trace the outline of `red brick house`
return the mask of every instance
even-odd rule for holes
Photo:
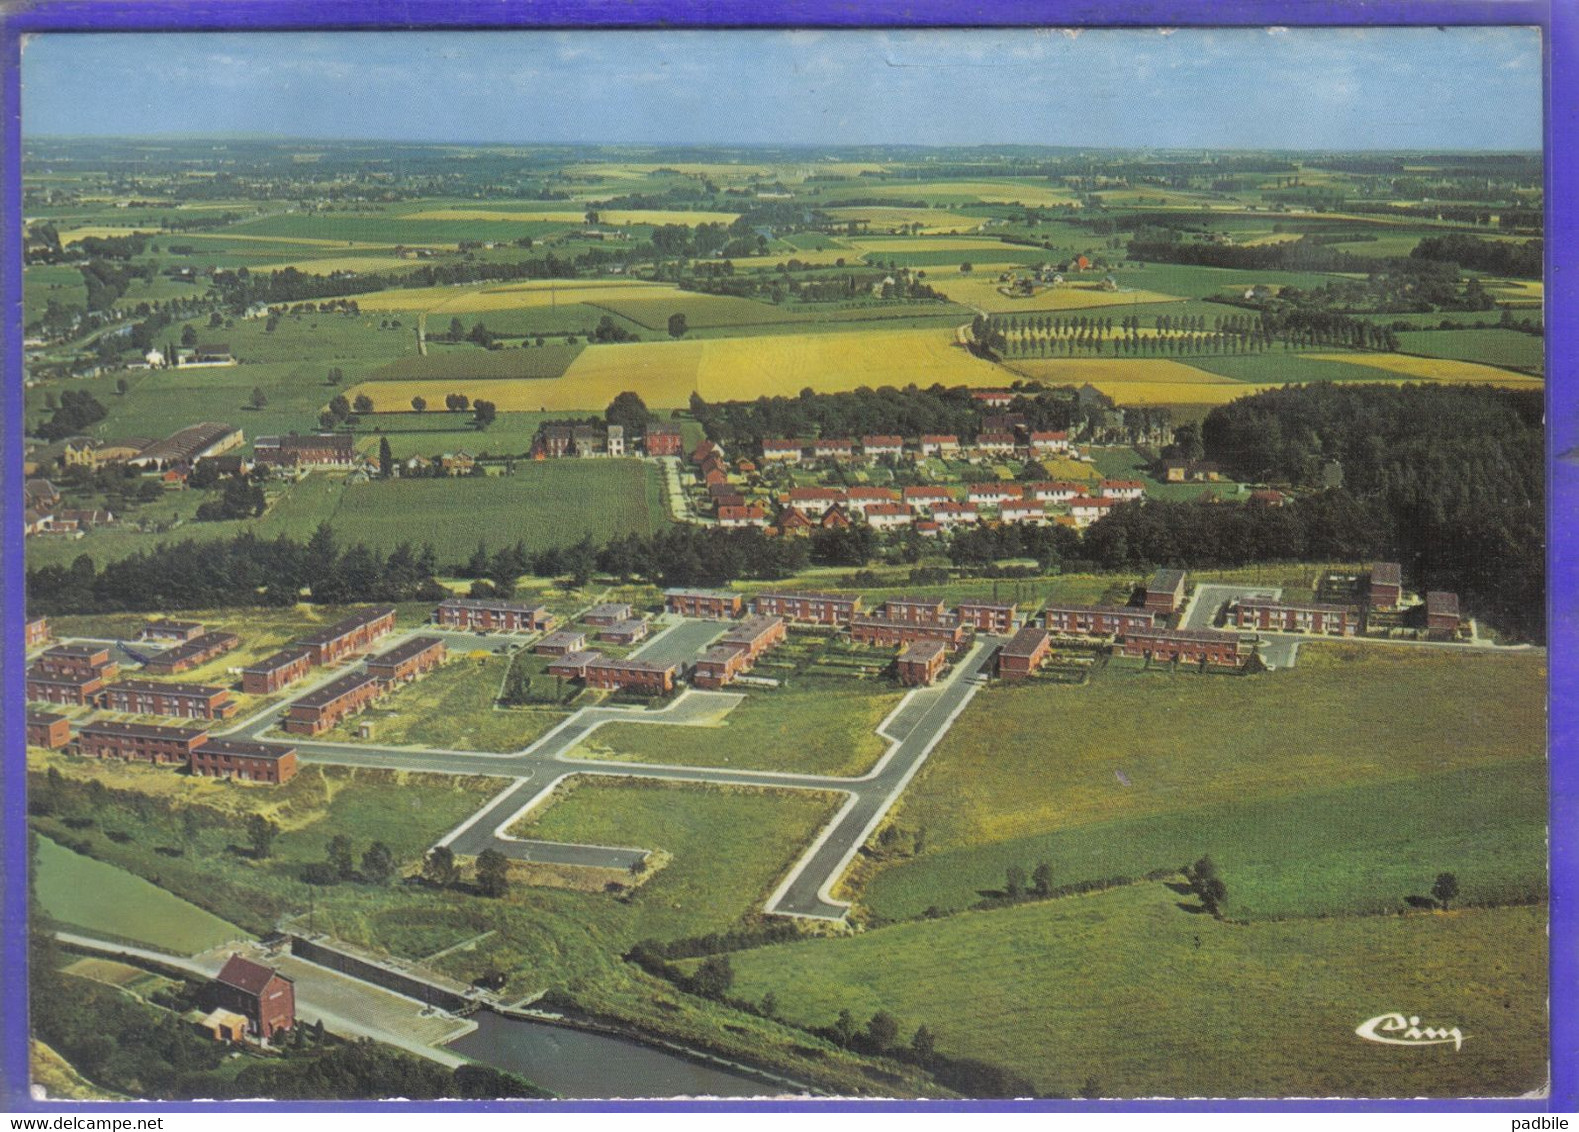
[[[955,622],[932,624],[895,621],[885,617],[856,615],[850,622],[850,634],[853,641],[881,647],[898,645],[920,640],[937,640],[956,650],[965,643],[965,626]]]
[[[307,674],[313,666],[312,650],[304,646],[291,646],[242,669],[241,677],[243,693],[254,695],[270,695],[283,689]]]
[[[930,597],[894,597],[886,600],[882,608],[882,616],[892,621],[919,624],[937,625],[952,622],[953,618],[949,614],[942,599]]]
[[[741,622],[722,637],[718,643],[727,646],[741,646],[745,651],[749,662],[754,663],[764,651],[785,640],[788,629],[783,618],[775,616],[754,616]]]
[[[1157,571],[1146,584],[1144,594],[1144,609],[1163,615],[1171,615],[1183,605],[1185,593],[1186,579],[1185,571],[1173,569],[1163,569]]]
[[[140,639],[148,641],[170,641],[178,644],[187,642],[203,635],[206,628],[199,622],[164,619],[158,619],[146,623],[140,634]]]
[[[1233,667],[1244,667],[1254,649],[1236,633],[1210,630],[1177,630],[1155,629],[1127,633],[1122,644],[1123,655],[1136,658],[1144,657],[1157,662],[1205,663]]]
[[[1401,567],[1398,563],[1378,562],[1371,565],[1369,576],[1369,603],[1372,608],[1390,610],[1398,608],[1402,599]]]
[[[1287,602],[1258,598],[1241,598],[1230,611],[1236,628],[1350,636],[1355,633],[1356,627],[1347,607],[1332,604],[1309,602]]]
[[[195,728],[106,721],[84,724],[78,730],[76,741],[78,752],[85,757],[110,758],[161,765],[189,765],[192,752],[206,741],[206,731]]]
[[[742,506],[736,505],[723,505],[717,508],[718,525],[725,528],[762,527],[768,526],[768,516],[766,510],[758,505],[751,504]]]
[[[969,625],[980,631],[999,634],[1006,633],[1013,629],[1017,609],[1015,605],[968,600],[960,602],[955,611],[955,616],[961,624]]]
[[[616,624],[630,619],[632,615],[632,606],[628,603],[604,603],[593,606],[581,617],[581,621],[588,625],[605,626]]]
[[[629,645],[634,644],[648,636],[649,628],[645,620],[638,618],[632,618],[602,628],[597,635],[599,641],[619,645]]]
[[[691,684],[698,689],[715,690],[726,686],[750,666],[746,650],[740,647],[720,644],[711,648],[696,660],[691,676]]]
[[[672,690],[679,670],[677,664],[647,661],[627,658],[611,658],[596,653],[596,658],[587,662],[584,669],[584,679],[589,687],[618,690],[631,689],[652,694],[666,694]]]
[[[548,675],[564,679],[584,679],[587,665],[604,655],[600,652],[588,650],[578,650],[566,653],[549,663],[546,669]]]
[[[28,710],[25,717],[26,745],[48,749],[59,749],[70,743],[71,735],[68,717],[56,713]]]
[[[646,426],[644,432],[644,450],[649,457],[679,457],[683,452],[683,443],[681,430],[678,425],[665,423],[651,423]]]
[[[42,644],[49,639],[50,633],[48,618],[41,616],[28,619],[25,625],[24,645],[27,650]]]
[[[376,675],[366,672],[353,672],[340,677],[312,691],[289,705],[282,727],[285,731],[296,734],[317,735],[332,728],[342,719],[364,708],[381,695],[385,689],[384,682]]]
[[[62,705],[88,706],[97,703],[105,684],[104,678],[96,674],[51,674],[39,671],[36,665],[29,668],[26,681],[26,697],[29,702],[44,702]]]
[[[109,648],[97,645],[61,644],[48,648],[36,658],[33,668],[39,675],[47,677],[82,676],[96,676],[107,681],[115,678],[119,671],[119,664],[111,660]]]
[[[752,612],[759,616],[779,616],[792,623],[807,623],[827,625],[845,625],[860,611],[862,600],[859,595],[841,595],[826,593],[795,591],[765,591],[752,598]]]
[[[722,619],[738,617],[743,609],[744,599],[741,594],[725,590],[714,590],[679,588],[671,588],[664,591],[665,608],[669,612],[693,617]]]
[[[1143,609],[1125,606],[1056,605],[1043,609],[1043,622],[1049,632],[1067,635],[1098,636],[1116,636],[1132,631],[1147,631],[1155,627],[1155,613]]]
[[[445,642],[441,638],[426,636],[416,636],[366,661],[366,671],[387,684],[412,681],[444,663],[447,653]]]
[[[297,772],[297,754],[294,746],[210,737],[198,745],[190,753],[189,767],[192,774],[205,777],[224,778],[247,782],[258,782],[278,785],[289,781]]]
[[[144,671],[156,675],[173,675],[199,666],[238,647],[242,640],[237,634],[228,632],[204,633],[151,658],[144,666]]]
[[[255,1035],[268,1042],[277,1034],[295,1026],[294,986],[292,980],[276,971],[233,953],[216,977],[213,992],[213,1003],[220,1008],[233,1011],[247,1018]]]
[[[441,602],[434,612],[433,619],[436,624],[448,628],[476,631],[524,632],[545,631],[551,628],[556,620],[546,607],[499,600],[467,598],[451,598]]]
[[[915,640],[906,644],[896,658],[896,672],[900,683],[907,686],[922,686],[932,684],[941,672],[946,661],[947,647],[941,640]]]
[[[563,656],[584,650],[586,642],[586,635],[582,630],[568,629],[554,632],[540,640],[533,648],[534,654],[550,656]]]
[[[328,665],[371,646],[374,642],[394,629],[396,612],[393,606],[376,606],[361,610],[331,626],[300,639],[297,643],[312,650],[314,663],[318,665]]]
[[[239,709],[228,690],[220,687],[185,683],[169,683],[140,679],[132,679],[107,687],[101,695],[103,706],[110,711],[184,718],[218,720],[230,718]]]
[[[999,678],[1008,681],[1015,681],[1026,678],[1044,663],[1051,651],[1051,642],[1048,634],[1044,630],[1028,626],[1019,630],[1011,640],[999,651],[997,662]]]

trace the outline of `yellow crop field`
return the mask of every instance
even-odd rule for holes
[[[500,411],[601,410],[621,391],[636,391],[654,408],[684,407],[694,391],[711,400],[748,399],[766,395],[793,396],[806,386],[829,393],[862,387],[945,384],[996,388],[1013,379],[1005,370],[956,346],[950,330],[905,329],[839,333],[794,334],[587,346],[562,376],[548,379],[493,379],[472,377],[364,382],[345,393],[350,399],[363,392],[374,400],[375,411],[405,411],[412,397],[420,395],[431,404],[442,404],[444,395],[457,392],[493,401]]]
[[[1057,206],[1078,204],[1075,196],[1068,191],[1043,184],[1027,184],[1011,181],[978,181],[960,180],[915,182],[909,180],[861,186],[861,194],[868,197],[897,197],[911,200],[932,197],[979,201],[985,203],[1020,203],[1030,206]]]
[[[866,252],[879,255],[891,253],[926,251],[942,251],[1003,252],[1009,247],[999,240],[968,236],[866,237],[862,236],[851,241]]]
[[[1096,282],[1086,284],[1073,282],[1041,290],[1032,296],[1012,298],[1000,292],[997,272],[976,271],[970,276],[957,276],[944,272],[929,272],[928,282],[955,302],[994,314],[1036,313],[1181,301],[1179,296],[1144,290],[1103,291]]]
[[[353,249],[391,249],[401,246],[416,248],[451,248],[455,245],[409,241],[401,245],[390,243],[357,241],[311,237],[301,237],[243,234],[227,231],[223,232],[180,232],[180,239],[184,241],[196,239],[216,239],[228,242],[239,241],[274,244]]]
[[[362,311],[426,311],[433,314],[457,314],[520,309],[531,309],[636,295],[653,298],[694,297],[695,292],[682,292],[670,286],[634,280],[600,280],[584,282],[538,282],[500,286],[395,288],[356,297]]]
[[[1067,482],[1093,482],[1103,478],[1101,474],[1092,464],[1067,457],[1052,457],[1039,461],[1051,480]]]
[[[761,258],[735,261],[736,270],[764,264],[775,265],[793,260],[817,266],[834,266],[842,259],[846,265],[864,262],[864,253],[857,248],[840,245],[831,245],[820,249],[786,249],[772,251],[766,259]]]
[[[63,246],[89,238],[107,238],[127,236],[139,232],[150,233],[158,231],[157,227],[147,227],[141,228],[117,226],[98,226],[90,225],[66,230],[59,233],[60,242]]]
[[[1508,280],[1500,279],[1493,281],[1486,281],[1488,290],[1498,298],[1516,301],[1544,301],[1544,284],[1540,281]]]
[[[1258,384],[1234,380],[1169,359],[1072,359],[1015,359],[1006,367],[1021,375],[1053,385],[1091,385],[1123,405],[1184,404],[1219,404],[1279,386],[1274,383]]]
[[[828,209],[828,214],[840,221],[864,221],[869,227],[879,230],[907,225],[920,225],[920,234],[927,235],[971,232],[978,230],[985,223],[983,218],[962,215],[942,209],[871,206],[852,206]]]
[[[403,216],[403,220],[452,221],[544,222],[586,225],[586,210],[513,210],[458,208],[424,210]],[[609,210],[597,209],[599,226],[636,224],[655,225],[672,224],[694,226],[706,223],[728,225],[738,219],[738,213],[672,210]]]
[[[1491,384],[1511,388],[1543,388],[1545,383],[1542,379],[1513,373],[1507,370],[1472,362],[1394,354],[1355,353],[1351,354],[1306,354],[1307,359],[1322,361],[1336,361],[1383,370],[1413,379],[1441,383]]]

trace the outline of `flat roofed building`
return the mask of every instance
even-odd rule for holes
[[[739,616],[744,606],[744,598],[741,594],[725,590],[671,588],[664,591],[665,608],[669,612],[687,616],[703,618],[733,618]]]
[[[1002,647],[997,658],[998,676],[1005,681],[1014,681],[1026,678],[1044,663],[1051,651],[1051,642],[1048,633],[1042,629],[1028,626],[1019,630],[1011,640]]]
[[[58,749],[67,745],[72,737],[68,717],[57,713],[29,710],[25,717],[26,745],[48,749]]]
[[[229,691],[220,687],[199,684],[164,682],[141,679],[131,679],[107,687],[101,694],[103,705],[107,710],[126,713],[185,718],[218,720],[230,718],[238,708]]]
[[[1186,583],[1186,571],[1174,569],[1162,569],[1157,571],[1146,584],[1144,594],[1144,606],[1147,610],[1166,615],[1176,612],[1183,605]]]
[[[103,759],[109,758],[163,765],[188,765],[192,752],[206,741],[207,733],[203,729],[111,721],[83,724],[77,731],[76,745],[80,754]]]
[[[409,682],[443,664],[448,653],[443,638],[428,636],[416,636],[366,661],[366,671],[387,683]]]
[[[290,745],[220,738],[209,738],[192,750],[189,765],[193,775],[281,785],[294,777],[298,769],[296,748]]]
[[[394,629],[396,611],[393,606],[376,606],[361,610],[328,627],[299,639],[296,643],[312,650],[315,665],[328,665],[365,648]]]
[[[376,675],[365,671],[346,674],[308,693],[289,705],[282,727],[285,731],[296,734],[317,735],[332,728],[342,719],[364,708],[383,693],[386,684]]]
[[[440,626],[459,629],[510,632],[548,631],[557,619],[543,606],[499,600],[468,598],[451,598],[441,602],[434,612],[433,619]]]
[[[905,644],[896,660],[896,671],[900,683],[907,686],[922,686],[932,684],[941,672],[946,662],[948,648],[943,642],[935,640],[915,640]]]
[[[305,646],[291,646],[241,669],[242,692],[251,695],[270,695],[287,687],[307,674],[314,667],[312,650]]]

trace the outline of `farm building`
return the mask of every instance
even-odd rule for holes
[[[947,647],[941,640],[914,640],[905,644],[896,659],[896,671],[900,683],[907,686],[920,686],[932,684],[941,672],[946,661]]]
[[[276,1035],[295,1026],[294,984],[287,976],[233,953],[215,978],[212,999],[216,1007],[245,1016],[254,1035],[269,1042]]]
[[[146,641],[165,641],[179,644],[193,640],[203,635],[206,629],[201,622],[159,619],[148,622],[140,632],[140,639]]]
[[[217,738],[208,738],[191,750],[190,771],[197,776],[231,779],[246,782],[260,782],[278,785],[289,781],[298,772],[296,748],[289,745]]]
[[[671,588],[664,591],[665,608],[669,612],[698,618],[733,618],[739,616],[743,608],[744,600],[741,594],[725,590]]]
[[[48,749],[58,749],[70,742],[71,734],[68,717],[57,713],[28,710],[25,716],[26,745]]]
[[[312,650],[314,664],[327,665],[368,647],[375,641],[393,630],[396,612],[393,606],[376,606],[361,610],[329,627],[300,639],[297,643]]]
[[[48,617],[37,617],[28,619],[25,624],[24,647],[30,649],[42,644],[49,639],[50,635]]]
[[[1002,680],[1011,681],[1022,679],[1033,673],[1044,663],[1051,651],[1051,643],[1048,633],[1041,629],[1029,626],[1019,630],[1015,635],[999,652],[997,660],[998,675]]]
[[[799,463],[802,459],[804,444],[800,439],[767,438],[762,441],[762,458],[765,463]]]
[[[929,597],[896,597],[885,600],[881,614],[890,621],[932,625],[952,623],[953,619],[949,614],[942,599]]]
[[[620,690],[630,689],[653,694],[665,694],[673,690],[678,671],[677,664],[622,658],[612,658],[596,653],[595,658],[587,662],[584,669],[584,679],[589,687]]]
[[[592,607],[580,618],[585,624],[599,626],[613,625],[631,619],[632,615],[632,606],[628,603],[602,603]]]
[[[633,618],[601,628],[597,635],[599,641],[619,645],[633,645],[648,636],[649,628],[645,619]]]
[[[1309,602],[1288,602],[1256,598],[1241,598],[1234,604],[1231,614],[1236,628],[1350,636],[1355,633],[1357,627],[1346,606]]]
[[[851,640],[875,646],[895,646],[919,640],[935,640],[957,650],[965,641],[965,626],[952,621],[935,624],[899,621],[877,616],[854,616],[850,623]]]
[[[83,725],[78,731],[76,741],[78,752],[85,757],[110,758],[161,765],[188,765],[193,751],[205,741],[206,733],[202,729],[120,722],[97,722]]]
[[[586,633],[580,630],[568,629],[554,632],[540,640],[533,648],[534,654],[550,656],[564,656],[584,650],[586,642]]]
[[[143,667],[144,671],[157,675],[171,675],[197,667],[238,647],[242,641],[237,634],[228,632],[209,632],[193,638],[148,660]]]
[[[1163,569],[1157,571],[1146,584],[1144,592],[1144,609],[1163,615],[1170,615],[1180,609],[1184,602],[1187,572],[1175,569]]]
[[[1247,663],[1253,651],[1253,647],[1236,633],[1211,630],[1179,630],[1154,629],[1125,633],[1121,651],[1126,657],[1145,658],[1158,662],[1205,663],[1241,668]]]
[[[451,598],[445,600],[434,610],[433,619],[436,624],[448,628],[471,630],[514,632],[546,631],[551,628],[555,620],[546,607],[501,600],[466,598]]]
[[[959,623],[971,626],[980,631],[992,633],[1006,633],[1013,629],[1018,607],[1012,604],[1003,604],[973,600],[967,600],[960,603],[955,610],[955,616]]]
[[[1458,595],[1452,592],[1442,591],[1428,591],[1425,597],[1425,618],[1428,634],[1434,638],[1446,638],[1457,634],[1460,626],[1460,608]]]
[[[317,735],[332,728],[342,719],[364,708],[383,693],[385,686],[380,677],[368,672],[353,672],[340,677],[308,693],[289,705],[282,727],[285,731],[296,734]]]
[[[1155,627],[1155,614],[1144,609],[1127,606],[1056,605],[1043,608],[1043,624],[1049,632],[1066,635],[1099,636],[1121,635],[1131,631],[1147,631]]]
[[[1392,610],[1400,606],[1402,599],[1401,567],[1398,563],[1378,562],[1370,566],[1368,585],[1368,596],[1369,604],[1373,609]]]
[[[780,591],[759,593],[752,600],[752,612],[759,616],[779,616],[792,623],[808,623],[828,625],[844,625],[860,611],[862,600],[859,595],[842,595],[812,592]]]
[[[189,468],[200,458],[219,455],[240,446],[245,438],[241,430],[222,422],[203,422],[183,428],[146,448],[127,462],[138,467],[162,471],[175,467]]]
[[[357,461],[353,435],[346,433],[322,433],[318,434],[257,437],[254,443],[254,459],[257,463],[290,467],[310,466],[319,467],[352,467]]]
[[[269,695],[279,691],[306,675],[313,666],[312,651],[304,646],[291,646],[241,669],[242,692],[252,695]]]
[[[644,451],[650,457],[679,457],[683,450],[683,441],[680,426],[664,423],[653,423],[646,426],[644,436]]]
[[[153,715],[182,718],[222,720],[233,716],[239,707],[225,688],[187,683],[167,683],[141,679],[132,679],[107,687],[102,694],[102,703],[107,710],[132,714]]]
[[[447,653],[445,642],[441,638],[428,636],[416,636],[366,661],[366,672],[387,684],[411,681],[439,666],[445,661]]]

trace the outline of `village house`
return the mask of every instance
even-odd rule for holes
[[[717,520],[719,526],[727,528],[766,527],[769,521],[768,515],[765,509],[758,505],[721,505],[718,509]]]
[[[960,450],[960,443],[957,436],[952,434],[923,434],[919,440],[919,452],[924,457],[957,457]]]
[[[1310,602],[1287,602],[1264,598],[1243,597],[1236,601],[1230,613],[1236,628],[1345,636],[1352,636],[1357,628],[1347,608],[1340,605]]]
[[[792,488],[784,497],[784,503],[809,516],[820,516],[831,508],[844,502],[846,498],[844,491],[823,487],[808,486]]]
[[[1070,513],[1077,525],[1083,528],[1106,516],[1115,507],[1119,505],[1120,501],[1109,497],[1099,497],[1077,496],[1069,501]]]
[[[1032,431],[1028,435],[1028,450],[1033,458],[1054,454],[1066,453],[1069,449],[1069,439],[1067,431]]]
[[[849,438],[818,438],[813,443],[813,453],[815,458],[822,459],[837,459],[846,460],[854,457],[854,442]]]
[[[938,504],[955,502],[953,494],[948,488],[932,486],[906,486],[902,493],[903,502],[913,510],[922,511],[929,511]]]
[[[1008,523],[1022,523],[1041,526],[1048,525],[1049,517],[1044,504],[1034,502],[1011,502],[1001,505],[1000,514],[1001,521]]]
[[[243,692],[250,695],[271,695],[285,688],[307,674],[314,665],[312,649],[295,644],[241,669],[241,684]]]
[[[980,405],[992,408],[1006,408],[1013,402],[1015,395],[1012,391],[1005,389],[978,389],[971,391],[971,398]]]
[[[366,671],[347,673],[315,689],[290,704],[281,726],[283,730],[295,734],[317,735],[331,729],[342,719],[363,709],[383,694],[386,685],[378,676]]]
[[[294,984],[292,980],[276,971],[233,953],[215,978],[211,999],[216,1007],[239,1014],[247,1019],[254,1035],[266,1042],[295,1026]]]
[[[68,717],[57,713],[29,710],[25,714],[25,745],[49,749],[59,749],[67,745],[72,737]]]
[[[1133,631],[1148,631],[1155,627],[1155,614],[1148,610],[1131,606],[1063,604],[1046,606],[1042,612],[1043,624],[1049,632],[1065,635],[1104,637],[1120,635]]]
[[[1185,571],[1174,569],[1160,569],[1153,574],[1144,587],[1143,605],[1147,611],[1166,616],[1178,611],[1184,604],[1187,577]]]
[[[1142,498],[1145,492],[1145,486],[1142,481],[1132,480],[1102,480],[1100,487],[1102,495],[1124,501],[1130,501]]]
[[[1170,483],[1193,482],[1216,482],[1225,479],[1218,464],[1204,461],[1166,461],[1163,465],[1163,479]]]
[[[767,438],[762,441],[762,457],[765,463],[801,463],[804,445],[800,439]]]
[[[777,525],[781,534],[788,535],[807,535],[819,525],[794,507],[787,507],[780,514],[777,520]]]
[[[366,661],[366,671],[386,684],[409,683],[444,663],[447,653],[445,642],[441,638],[428,636],[416,636]]]
[[[975,600],[964,600],[958,605],[953,614],[960,624],[970,626],[979,631],[1000,634],[1013,630],[1017,615],[1017,607],[1013,604],[1004,604]]]
[[[1207,663],[1227,667],[1244,667],[1253,652],[1253,647],[1236,633],[1211,630],[1180,630],[1152,629],[1125,633],[1121,648],[1125,657],[1146,658],[1155,662],[1175,662],[1187,664]]]
[[[679,457],[683,450],[683,440],[680,427],[675,424],[654,422],[645,426],[643,441],[643,449],[648,457]]]
[[[533,649],[534,654],[560,657],[584,650],[586,645],[586,635],[584,631],[573,629],[564,629],[549,634],[536,643]]]
[[[997,664],[999,678],[1011,682],[1023,679],[1038,670],[1050,655],[1051,643],[1048,633],[1041,629],[1029,626],[1020,629],[1008,643],[998,653]]]
[[[942,528],[951,528],[956,526],[976,524],[980,519],[976,506],[970,503],[945,502],[933,505],[930,512],[932,520]]]
[[[131,762],[144,762],[156,765],[188,765],[193,751],[206,741],[207,734],[203,729],[113,721],[85,723],[77,730],[76,745],[79,755],[104,759],[113,758]]]
[[[853,511],[863,511],[866,507],[877,504],[896,503],[900,501],[899,493],[889,488],[860,486],[846,489],[844,493],[844,501],[846,506]]]
[[[841,529],[850,528],[851,520],[842,506],[835,506],[827,511],[822,517],[818,525],[823,529]]]
[[[131,714],[214,720],[228,719],[236,713],[238,706],[227,689],[206,685],[131,679],[107,687],[101,694],[102,705],[106,710]]]
[[[1013,453],[1017,445],[1014,433],[1007,431],[984,431],[978,435],[974,447],[978,453],[993,456],[1007,456]]]
[[[752,598],[752,613],[758,616],[778,616],[792,623],[805,623],[829,625],[845,625],[861,610],[862,600],[859,595],[839,595],[826,593],[787,591],[765,591]]]
[[[1011,500],[1020,500],[1023,496],[1023,487],[1017,483],[999,482],[971,484],[967,490],[967,501],[978,507],[991,507],[1000,505]]]
[[[875,530],[891,530],[911,525],[913,517],[909,509],[897,503],[875,503],[865,507],[864,516],[866,523]]]
[[[235,632],[207,632],[186,642],[150,658],[142,667],[145,672],[156,675],[173,675],[202,665],[238,647],[242,641]]]
[[[885,458],[899,458],[903,453],[903,437],[896,435],[870,435],[862,437],[860,442],[863,455],[870,460]]]
[[[315,434],[258,437],[254,443],[254,459],[256,463],[287,467],[352,467],[357,461],[354,437],[348,433],[319,433]]]
[[[692,617],[721,619],[738,617],[743,609],[744,599],[741,594],[725,590],[692,589],[688,588],[670,588],[663,591],[665,607],[668,612]]]
[[[294,777],[298,769],[296,747],[288,745],[221,738],[207,738],[192,750],[189,763],[190,773],[198,776],[281,785]]]
[[[944,642],[937,640],[912,640],[904,645],[895,661],[898,680],[904,686],[923,686],[932,684],[943,670],[947,656],[947,647]]]
[[[393,606],[375,606],[361,610],[326,628],[299,639],[296,643],[312,650],[314,664],[326,666],[371,646],[374,642],[394,629],[396,611]]]
[[[449,598],[441,602],[433,612],[433,621],[444,628],[477,631],[522,632],[546,631],[552,627],[556,620],[546,607],[502,600],[470,598]]]

